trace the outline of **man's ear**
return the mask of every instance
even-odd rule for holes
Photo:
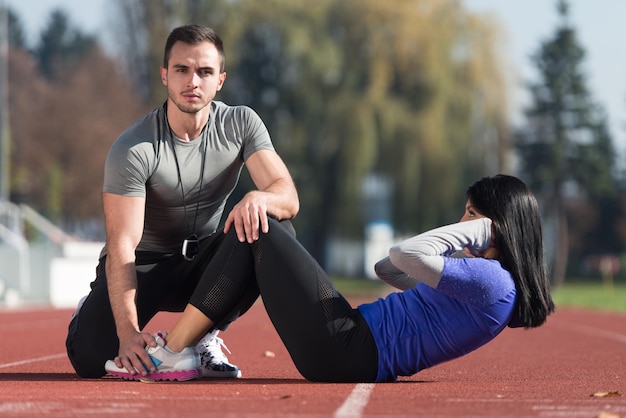
[[[222,88],[226,79],[227,75],[227,73],[226,72],[222,72],[219,77],[220,79],[220,81],[217,87],[217,91],[221,91]]]

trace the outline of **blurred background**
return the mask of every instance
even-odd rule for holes
[[[227,81],[217,100],[253,107],[267,124],[277,150],[290,169],[300,193],[301,210],[295,221],[300,240],[333,276],[353,278],[373,278],[372,267],[393,242],[432,227],[457,221],[463,214],[466,187],[482,176],[504,173],[520,176],[536,192],[544,216],[546,249],[555,288],[570,280],[600,281],[610,285],[625,278],[626,216],[625,126],[626,58],[621,41],[626,3],[620,0],[578,1],[426,0],[131,0],[0,0],[0,305],[17,306],[25,302],[72,306],[89,288],[104,237],[101,191],[103,164],[110,145],[126,127],[167,98],[159,74],[165,40],[171,29],[184,23],[198,23],[214,27],[225,41]],[[237,200],[252,185],[246,174],[232,199]]]

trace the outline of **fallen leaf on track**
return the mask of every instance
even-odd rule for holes
[[[614,391],[610,392],[596,392],[589,396],[594,397],[615,397],[622,396],[622,393],[619,391]]]
[[[595,417],[598,418],[624,418],[624,416],[618,414],[602,412],[600,414]]]

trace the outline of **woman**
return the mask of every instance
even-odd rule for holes
[[[326,274],[312,257],[283,225],[272,220],[269,231],[252,244],[241,244],[231,253],[215,259],[206,278],[207,289],[228,286],[229,290],[220,301],[207,304],[193,300],[168,337],[163,335],[163,351],[173,358],[202,335],[236,303],[237,295],[257,285],[269,316],[301,374],[308,380],[331,382],[387,382],[464,355],[491,341],[507,326],[531,328],[542,325],[554,308],[544,264],[541,222],[537,202],[525,183],[512,176],[499,175],[481,179],[468,188],[465,212],[460,222],[425,232],[392,247],[389,256],[375,264],[380,279],[404,291],[389,294],[386,298],[354,308],[339,294]],[[240,260],[252,247],[256,282],[240,280],[231,283],[229,259]],[[142,371],[148,377],[158,378],[169,371],[177,371],[176,360],[169,360],[164,364]],[[120,363],[109,361],[106,370],[123,378],[134,378],[135,374],[126,372]],[[466,251],[468,257],[458,257],[459,251]],[[202,294],[217,294],[206,290]],[[189,361],[181,367],[191,367]],[[232,278],[244,277],[239,273]]]

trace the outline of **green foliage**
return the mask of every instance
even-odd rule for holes
[[[519,152],[523,176],[543,202],[548,216],[557,225],[553,275],[557,284],[564,280],[569,252],[576,244],[580,253],[594,253],[601,249],[613,253],[619,252],[618,238],[613,232],[620,215],[617,211],[607,210],[611,206],[617,206],[617,190],[614,178],[614,149],[604,113],[600,107],[594,103],[586,85],[586,76],[583,70],[585,53],[576,36],[576,30],[568,23],[568,6],[564,0],[557,3],[561,20],[552,37],[543,42],[533,58],[538,74],[538,80],[528,85],[533,101],[527,111],[527,123],[518,134],[516,145]],[[586,209],[587,212],[614,216],[609,220],[600,215],[585,217],[585,229],[573,224],[573,230],[583,235],[573,236],[569,219],[575,219],[573,205],[576,200],[595,207]],[[589,240],[594,235],[603,235],[601,242]],[[599,227],[603,230],[603,234],[593,234]]]
[[[373,216],[365,210],[363,179],[378,176],[392,184],[389,218],[398,234],[414,233],[459,218],[467,184],[481,176],[510,171],[506,91],[499,46],[500,33],[496,23],[465,11],[458,0],[322,0],[310,3],[303,0],[113,0],[111,10],[120,53],[132,83],[127,85],[119,63],[91,49],[93,38],[74,29],[64,13],[57,10],[50,17],[35,49],[37,64],[48,78],[42,79],[25,48],[20,20],[9,12],[10,64],[10,98],[12,134],[12,195],[46,213],[67,218],[99,218],[102,165],[109,143],[148,107],[158,105],[166,98],[159,74],[165,38],[173,27],[183,23],[207,24],[216,28],[225,41],[228,78],[218,100],[252,106],[268,125],[277,149],[291,170],[301,195],[301,211],[296,220],[300,238],[322,263],[327,239],[333,235],[360,240],[366,220]],[[567,218],[585,220],[570,224],[561,247],[582,257],[586,252],[609,253],[624,244],[614,235],[624,230],[624,199],[616,194],[613,179],[613,146],[602,109],[591,101],[582,67],[585,54],[568,19],[563,2],[561,24],[534,56],[540,79],[530,86],[534,102],[528,110],[528,123],[516,139],[525,178],[539,195],[545,208],[564,210],[548,216],[558,224]],[[48,196],[49,174],[58,168],[62,197]],[[573,189],[575,200],[562,192]],[[134,90],[138,88],[144,103],[139,101]],[[245,186],[250,187],[250,179],[244,176]]]
[[[397,230],[404,232],[419,230],[456,219],[461,211],[467,179],[506,170],[506,151],[503,83],[494,46],[495,28],[466,13],[456,1],[422,2],[394,0],[388,2],[347,0],[310,2],[275,0],[261,3],[253,1],[217,1],[211,3],[210,10],[220,9],[224,17],[236,13],[242,24],[233,29],[229,20],[211,22],[224,37],[228,54],[227,63],[229,75],[222,96],[226,102],[247,104],[259,112],[269,127],[278,150],[287,162],[298,185],[302,202],[297,222],[301,231],[315,243],[332,234],[361,239],[364,221],[362,182],[369,174],[380,174],[392,180],[392,223]]]
[[[255,109],[267,124],[277,149],[289,167],[300,191],[301,211],[296,220],[300,237],[320,260],[329,235],[361,239],[367,215],[363,209],[363,179],[374,174],[392,180],[391,224],[402,234],[458,219],[463,205],[466,185],[478,176],[508,170],[504,81],[495,44],[498,33],[496,26],[465,11],[458,1],[376,0],[322,0],[314,2],[287,0],[136,1],[116,0],[121,23],[118,34],[138,85],[149,87],[148,98],[162,97],[162,85],[152,76],[147,84],[143,64],[149,62],[154,72],[156,51],[161,51],[168,30],[181,23],[203,23],[214,27],[225,41],[228,78],[219,98],[230,104],[245,104]]]
[[[596,105],[591,102],[591,98],[586,86],[586,79],[582,71],[584,51],[577,41],[574,30],[564,23],[562,27],[558,28],[553,38],[545,42],[533,59],[539,73],[539,81],[529,86],[534,102],[527,111],[528,121],[527,128],[520,133],[518,145],[524,166],[532,186],[539,190],[559,190],[567,180],[574,180],[591,192],[602,193],[614,193],[611,173],[614,163],[613,158],[614,152],[603,115]]]
[[[466,185],[480,176],[508,171],[508,145],[504,78],[496,42],[500,31],[494,23],[466,12],[457,0],[322,0],[314,2],[299,0],[203,0],[114,0],[111,9],[117,43],[129,76],[146,104],[154,106],[164,101],[165,93],[159,75],[164,43],[170,29],[184,23],[200,23],[215,27],[225,40],[228,78],[219,98],[230,104],[248,104],[260,114],[270,130],[277,149],[289,167],[299,188],[302,209],[296,220],[301,239],[321,258],[328,236],[361,239],[369,213],[364,212],[363,179],[376,175],[388,180],[392,187],[389,220],[401,235],[458,219],[462,210]],[[41,71],[62,91],[74,85],[67,67],[82,60],[92,38],[73,30],[64,13],[55,10],[41,36],[35,52]],[[64,141],[71,136],[64,132],[54,137]],[[74,184],[63,176],[65,188]],[[103,93],[91,96],[103,101]],[[22,150],[22,164],[28,160]],[[37,187],[30,184],[31,195]]]

